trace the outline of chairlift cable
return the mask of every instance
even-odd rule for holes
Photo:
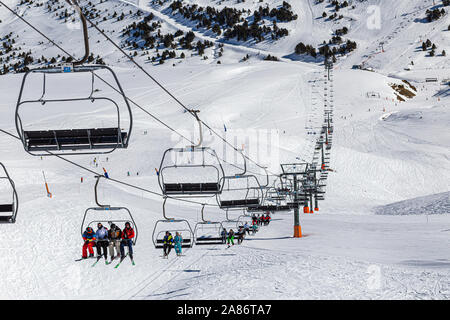
[[[66,158],[48,151],[45,151],[48,153],[64,161],[81,169],[89,172],[95,176],[99,176],[100,174],[86,167]],[[163,197],[163,195],[154,191],[134,185],[129,183],[112,178],[108,178],[108,180],[136,189],[153,194],[159,196]],[[167,196],[167,198],[190,203],[195,204],[205,205],[207,206],[218,207],[217,205],[200,202],[195,201],[182,198],[176,198]],[[0,128],[0,131],[16,139],[20,140],[20,138]]]

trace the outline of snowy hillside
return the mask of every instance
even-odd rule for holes
[[[214,134],[213,130],[273,174],[281,173],[280,164],[312,160],[316,141],[324,120],[324,50],[335,50],[333,141],[325,198],[313,214],[300,214],[303,238],[293,238],[293,212],[274,213],[270,225],[247,237],[241,245],[192,246],[177,258],[173,252],[167,260],[161,258],[163,249],[155,249],[151,236],[157,221],[163,219],[161,190],[156,172],[166,149],[190,144],[180,134],[197,142],[198,128],[194,118],[99,33],[93,26],[89,28],[92,63],[104,63],[115,71],[132,108],[133,126],[128,147],[106,155],[84,155],[40,158],[26,153],[21,142],[7,133],[16,135],[15,110],[23,74],[15,71],[60,64],[69,57],[0,4],[0,162],[6,166],[19,194],[19,211],[16,224],[1,224],[0,269],[8,277],[0,277],[0,299],[257,299],[450,299],[450,199],[450,125],[449,66],[450,42],[450,7],[431,0],[397,1],[378,0],[352,1],[338,10],[328,1],[304,0],[225,1],[198,0],[170,1],[137,1],[95,0],[81,3],[93,22],[187,107],[200,110],[199,116],[210,128],[203,128],[204,144],[217,150],[227,176],[239,173],[243,165],[241,156]],[[94,172],[102,176],[104,167],[111,179],[99,183],[99,203],[127,207],[132,213],[138,232],[134,261],[126,260],[117,269],[101,261],[92,268],[93,260],[74,262],[81,257],[83,217],[87,208],[96,206],[94,196]],[[1,0],[74,57],[83,55],[82,36],[76,13],[63,1]],[[34,130],[76,128],[113,125],[115,120],[106,101],[68,106],[38,103],[23,110],[23,124]],[[93,93],[121,100],[115,91],[103,83],[73,74],[48,77],[46,95],[61,98]],[[227,217],[214,198],[191,199],[199,203],[167,200],[167,216],[186,219],[193,228],[201,219],[201,204],[205,204],[205,219],[223,222]],[[26,98],[40,99],[43,79],[31,76]],[[447,10],[438,20],[427,22],[426,10]],[[10,189],[7,184],[0,184],[0,203],[10,200]],[[263,181],[265,172],[249,161],[247,170]],[[240,18],[231,27],[219,23],[222,16]],[[208,175],[187,173],[180,178],[190,182]],[[323,42],[329,43],[344,26],[348,31],[324,49]],[[238,219],[243,211],[230,211],[229,218]],[[53,197],[47,197],[43,172]],[[346,44],[356,42],[356,46],[350,52]],[[228,296],[229,286],[234,288],[234,296]],[[428,38],[433,45],[421,48]],[[207,21],[198,15],[208,11]],[[256,21],[261,30],[250,27]],[[228,222],[227,229],[237,226]],[[125,128],[130,120],[123,118]]]

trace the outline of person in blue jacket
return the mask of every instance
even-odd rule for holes
[[[180,233],[178,232],[177,231],[174,240],[174,246],[177,256],[181,256],[182,252],[182,247],[183,239]]]

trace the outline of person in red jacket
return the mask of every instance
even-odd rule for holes
[[[96,238],[94,230],[90,227],[87,227],[85,232],[82,235],[84,242],[82,250],[82,257],[83,259],[87,259],[87,252],[89,249],[89,257],[93,257],[94,255],[93,246],[94,248]]]
[[[122,231],[122,241],[120,245],[121,258],[125,257],[124,247],[128,245],[129,250],[128,252],[131,260],[133,260],[133,251],[132,247],[133,243],[133,239],[135,236],[134,230],[131,226],[130,222],[125,222],[125,227]]]
[[[265,219],[265,224],[268,225],[269,225],[271,218],[270,214],[268,213],[267,212]]]

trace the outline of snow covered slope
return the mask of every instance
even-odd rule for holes
[[[239,245],[228,249],[221,245],[210,247],[195,246],[185,251],[183,257],[170,256],[168,260],[161,259],[162,252],[153,248],[152,234],[156,221],[162,218],[162,199],[158,195],[106,180],[99,186],[101,202],[129,207],[138,226],[138,240],[135,249],[135,267],[127,260],[117,269],[100,262],[92,269],[90,261],[73,262],[81,255],[81,224],[85,210],[95,205],[93,190],[95,180],[92,173],[55,157],[33,157],[27,154],[18,140],[0,132],[0,161],[6,165],[19,193],[20,209],[16,225],[1,225],[0,269],[7,277],[0,277],[0,299],[223,299],[446,299],[450,298],[449,239],[450,123],[448,86],[424,82],[425,77],[448,78],[448,60],[444,57],[429,58],[404,44],[419,34],[428,34],[441,48],[449,45],[448,34],[441,30],[448,21],[448,15],[431,24],[414,21],[431,5],[431,1],[376,1],[354,2],[356,9],[343,9],[346,19],[339,22],[322,21],[323,10],[331,10],[326,3],[316,4],[312,1],[288,1],[299,16],[298,20],[286,25],[291,35],[275,42],[251,43],[225,43],[223,57],[213,55],[221,41],[207,51],[208,60],[195,56],[159,65],[145,62],[147,58],[138,56],[137,60],[184,104],[199,110],[202,119],[238,147],[244,146],[254,159],[276,172],[280,172],[279,163],[311,159],[315,138],[307,134],[309,119],[317,129],[324,113],[321,107],[323,69],[320,58],[313,62],[306,56],[291,56],[298,41],[317,45],[331,37],[331,32],[347,21],[350,27],[349,38],[358,42],[358,48],[345,59],[339,58],[334,71],[335,105],[333,147],[327,192],[318,212],[301,215],[303,238],[292,238],[292,213],[276,213],[271,224]],[[97,167],[92,156],[71,156],[70,160],[101,174],[103,166],[112,178],[160,193],[156,173],[165,149],[187,143],[133,104],[134,128],[128,149],[96,157]],[[194,119],[91,29],[93,52],[114,68],[128,96],[174,129],[192,138],[197,136]],[[43,14],[43,7],[20,8],[25,17],[70,51],[80,55],[79,29],[55,28],[55,18]],[[59,52],[35,33],[0,7],[0,36],[13,30],[20,35],[20,45],[40,55],[56,56]],[[0,75],[0,128],[15,135],[14,114],[22,74]],[[141,2],[141,10],[152,12],[161,23],[162,32],[188,31],[192,26],[165,15],[163,7]],[[185,218],[194,226],[200,219],[201,205],[168,200],[168,216]],[[31,114],[33,118],[58,124],[82,126],[84,121],[62,113],[49,113],[49,106],[38,106]],[[232,164],[241,165],[241,159],[205,129],[205,142]],[[369,60],[376,72],[350,69],[378,47],[378,40],[392,36],[384,52]],[[383,22],[379,31],[367,32],[365,16],[370,5],[381,5]],[[103,23],[102,27],[117,41],[119,31],[133,20]],[[98,8],[128,12],[132,6],[117,1],[106,1]],[[225,212],[209,205],[204,211],[209,220],[225,221]],[[416,96],[399,101],[392,84],[407,86]],[[412,55],[417,68],[405,72],[400,50]],[[108,119],[104,107],[90,112],[91,119]],[[41,171],[46,174],[53,197],[47,198]],[[197,39],[211,39],[211,34],[195,29]],[[269,53],[280,57],[280,62],[261,61]],[[252,9],[260,4],[248,1],[235,5]],[[68,78],[57,85],[74,85],[74,78]],[[225,164],[227,174],[236,173],[236,168]],[[212,5],[211,1],[199,1],[199,5]],[[233,297],[228,294],[230,285],[235,289]],[[315,105],[311,103],[313,96],[321,100]],[[237,218],[241,212],[232,212],[230,218]],[[10,0],[5,3],[14,7],[18,2]],[[246,61],[240,61],[247,53],[252,56]],[[224,1],[221,6],[235,4]],[[103,94],[112,93],[103,87]]]

